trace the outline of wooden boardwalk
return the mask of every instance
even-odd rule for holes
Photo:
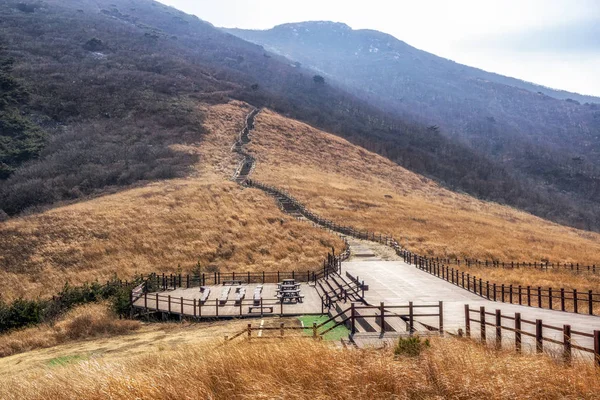
[[[443,300],[444,308],[444,326],[446,331],[456,333],[460,329],[465,329],[465,303],[471,308],[478,310],[483,306],[489,313],[499,309],[502,315],[509,316],[520,313],[523,319],[534,321],[540,319],[547,325],[557,326],[570,325],[572,330],[589,333],[600,329],[600,317],[524,306],[491,301],[474,294],[401,261],[382,261],[378,254],[380,245],[349,239],[353,249],[351,258],[342,264],[343,274],[347,271],[367,284],[370,288],[365,294],[365,299],[371,304],[404,304],[411,302],[422,304],[435,304]],[[544,336],[559,341],[563,341],[563,332],[544,328]],[[582,337],[573,339],[574,344],[593,348],[593,339]],[[503,331],[503,347],[514,343],[514,335]],[[495,328],[489,325],[486,330],[487,339],[494,340]],[[533,338],[523,337],[523,347],[536,346]],[[481,335],[480,324],[472,324],[472,334],[476,337]],[[523,325],[522,330],[534,333],[535,326]],[[494,322],[494,317],[488,316],[486,322]],[[471,318],[478,318],[479,314],[474,313]],[[435,326],[436,321],[432,318],[431,325]],[[503,321],[503,325],[510,325]],[[421,320],[427,324],[427,320]]]
[[[162,312],[189,317],[202,318],[211,318],[258,317],[262,315],[292,316],[322,313],[321,299],[313,285],[302,282],[300,287],[301,293],[304,297],[302,303],[282,303],[275,297],[277,284],[262,284],[262,314],[261,310],[261,303],[255,303],[253,297],[254,289],[258,284],[249,284],[228,286],[222,285],[205,286],[211,291],[205,302],[200,301],[203,295],[197,287],[187,289],[183,288],[158,292],[150,292],[135,300],[134,305],[138,310],[152,312]],[[236,291],[239,287],[245,289],[245,298],[241,301],[236,301]],[[231,288],[225,301],[221,301],[221,294],[224,288]]]

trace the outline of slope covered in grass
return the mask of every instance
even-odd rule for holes
[[[257,157],[258,162],[254,177],[258,180],[287,189],[312,210],[339,223],[345,223],[359,228],[394,235],[405,247],[422,254],[452,257],[465,257],[523,261],[568,261],[594,263],[600,263],[600,235],[558,225],[512,208],[478,200],[472,197],[447,190],[428,179],[413,173],[375,154],[355,146],[340,138],[267,110],[259,114],[250,148]]]
[[[416,357],[402,356],[395,358],[391,349],[377,350],[345,350],[307,338],[287,340],[242,341],[224,346],[215,341],[193,346],[186,345],[125,359],[80,360],[48,370],[40,369],[8,377],[0,377],[0,397],[10,400],[25,397],[31,399],[129,399],[133,398],[156,399],[254,399],[258,398],[313,399],[391,399],[455,398],[464,399],[593,399],[600,393],[598,370],[590,363],[571,367],[558,364],[547,357],[530,355],[518,356],[510,352],[494,352],[471,342],[452,339],[434,339],[430,348]]]
[[[155,272],[189,273],[198,261],[204,271],[312,270],[318,267],[332,246],[340,250],[344,243],[337,237],[287,216],[278,209],[274,200],[258,190],[243,189],[229,180],[239,160],[230,150],[250,108],[237,101],[230,104],[206,107],[201,111],[207,115],[204,127],[207,132],[204,141],[195,145],[174,147],[175,151],[199,154],[200,161],[187,178],[156,182],[135,188],[0,223],[0,292],[5,301],[19,296],[30,297],[55,294],[67,281],[75,284],[97,280],[104,281],[115,274],[129,280],[135,274]]]

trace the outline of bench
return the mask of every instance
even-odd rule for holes
[[[256,306],[260,305],[260,304],[262,297],[262,292],[263,286],[261,285],[257,285],[254,291],[253,298],[255,307]]]
[[[254,313],[258,312],[265,313],[273,313],[273,311],[274,307],[270,306],[266,306],[262,307],[258,306],[250,306],[249,309],[249,313]],[[254,311],[257,310],[259,311]]]
[[[227,301],[231,288],[229,287],[224,287],[221,292],[221,294],[219,300],[220,304],[225,304]]]
[[[240,304],[243,299],[245,298],[246,288],[244,287],[240,287],[236,289],[236,295],[235,302],[236,304]]]
[[[294,300],[297,302],[302,303],[303,301],[304,295],[296,294],[291,295],[287,296],[286,295],[278,294],[276,297],[282,301],[290,301]]]
[[[202,294],[200,301],[201,303],[205,303],[207,300],[209,296],[210,292],[210,288],[206,287],[201,287],[200,290]]]
[[[230,286],[237,285],[242,285],[243,281],[241,280],[224,280],[223,283],[223,285],[232,285]]]

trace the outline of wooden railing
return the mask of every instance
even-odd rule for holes
[[[506,284],[491,283],[454,268],[440,264],[429,259],[415,256],[411,257],[404,252],[406,262],[414,265],[420,269],[455,285],[487,299],[500,302],[523,305],[533,307],[592,315],[596,315],[595,309],[600,307],[600,294],[591,290],[585,291],[561,288],[557,289]]]
[[[386,305],[382,303],[378,306],[370,306],[366,305],[358,306],[354,304],[332,316],[319,324],[315,322],[312,326],[306,327],[284,327],[283,323],[278,327],[261,327],[253,328],[251,323],[247,328],[237,333],[230,337],[226,337],[226,340],[232,340],[246,333],[249,339],[253,331],[270,330],[281,330],[280,338],[284,336],[283,330],[311,330],[313,338],[321,338],[329,332],[342,325],[346,326],[349,330],[351,335],[356,333],[357,320],[366,320],[370,319],[377,320],[380,329],[380,333],[385,333],[386,320],[393,318],[400,319],[407,322],[407,331],[410,336],[417,331],[415,327],[418,318],[429,317],[437,317],[438,321],[437,327],[430,327],[440,335],[444,335],[443,316],[443,302],[434,305],[428,304],[414,304],[411,302],[406,305]],[[421,309],[437,309],[437,312],[427,313],[415,313]],[[373,312],[373,314],[366,314],[360,312]],[[326,325],[333,323],[330,327]]]
[[[479,324],[479,339],[484,343],[488,341],[487,327],[492,327],[495,338],[495,347],[502,348],[505,341],[511,339],[502,332],[509,331],[514,338],[514,349],[518,352],[522,351],[524,337],[532,338],[537,353],[544,352],[545,344],[551,344],[562,351],[562,355],[565,361],[571,362],[573,349],[583,352],[592,354],[597,366],[600,366],[600,331],[596,330],[590,333],[572,330],[570,325],[557,326],[546,324],[540,319],[533,321],[522,318],[520,313],[515,313],[514,316],[504,315],[498,309],[494,313],[486,311],[483,306],[478,309],[471,309],[469,305],[465,305],[465,324],[467,337],[473,337],[472,322]],[[590,342],[589,346],[583,346],[576,343],[584,341]],[[554,338],[548,336],[548,332],[555,333]],[[474,312],[478,319],[471,316]],[[512,326],[506,325],[507,320]],[[526,327],[532,328],[529,332]],[[491,321],[487,318],[492,316]]]

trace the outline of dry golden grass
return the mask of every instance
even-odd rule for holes
[[[165,272],[189,271],[199,260],[203,267],[211,266],[222,271],[303,270],[317,268],[331,247],[341,248],[344,244],[337,237],[286,216],[278,209],[274,200],[258,190],[241,188],[229,180],[239,162],[231,148],[249,110],[247,106],[234,102],[208,108],[205,126],[208,131],[204,141],[195,146],[179,146],[179,150],[199,153],[201,159],[189,178],[158,182],[81,202],[54,208],[45,212],[0,223],[0,294],[5,301],[21,296],[29,298],[54,294],[68,281],[74,284],[97,280],[103,281],[115,274],[126,279],[140,273]]]
[[[403,246],[421,254],[449,257],[529,261],[543,260],[600,264],[600,234],[577,230],[552,223],[517,210],[446,190],[428,179],[410,172],[382,157],[355,146],[340,138],[317,130],[309,126],[265,110],[258,117],[250,148],[259,160],[254,176],[258,180],[286,189],[311,209],[324,217],[362,229],[393,235]]]
[[[73,309],[56,323],[52,325],[45,324],[8,333],[0,336],[0,358],[40,348],[49,348],[66,342],[102,336],[120,335],[137,330],[141,327],[141,322],[129,320],[121,320],[108,309],[106,304],[90,304]]]
[[[210,345],[187,347],[118,360],[92,360],[46,370],[42,373],[37,370],[0,379],[0,397],[7,400],[21,398],[50,400],[59,399],[129,399],[133,398],[156,399],[332,399],[428,399],[433,398],[486,399],[595,399],[600,395],[600,373],[589,363],[570,367],[557,364],[545,356],[517,355],[487,349],[473,343],[454,339],[432,340],[432,347],[416,358],[394,358],[391,350],[343,350],[321,342],[293,339],[283,341],[249,342],[243,341],[225,346]]]

